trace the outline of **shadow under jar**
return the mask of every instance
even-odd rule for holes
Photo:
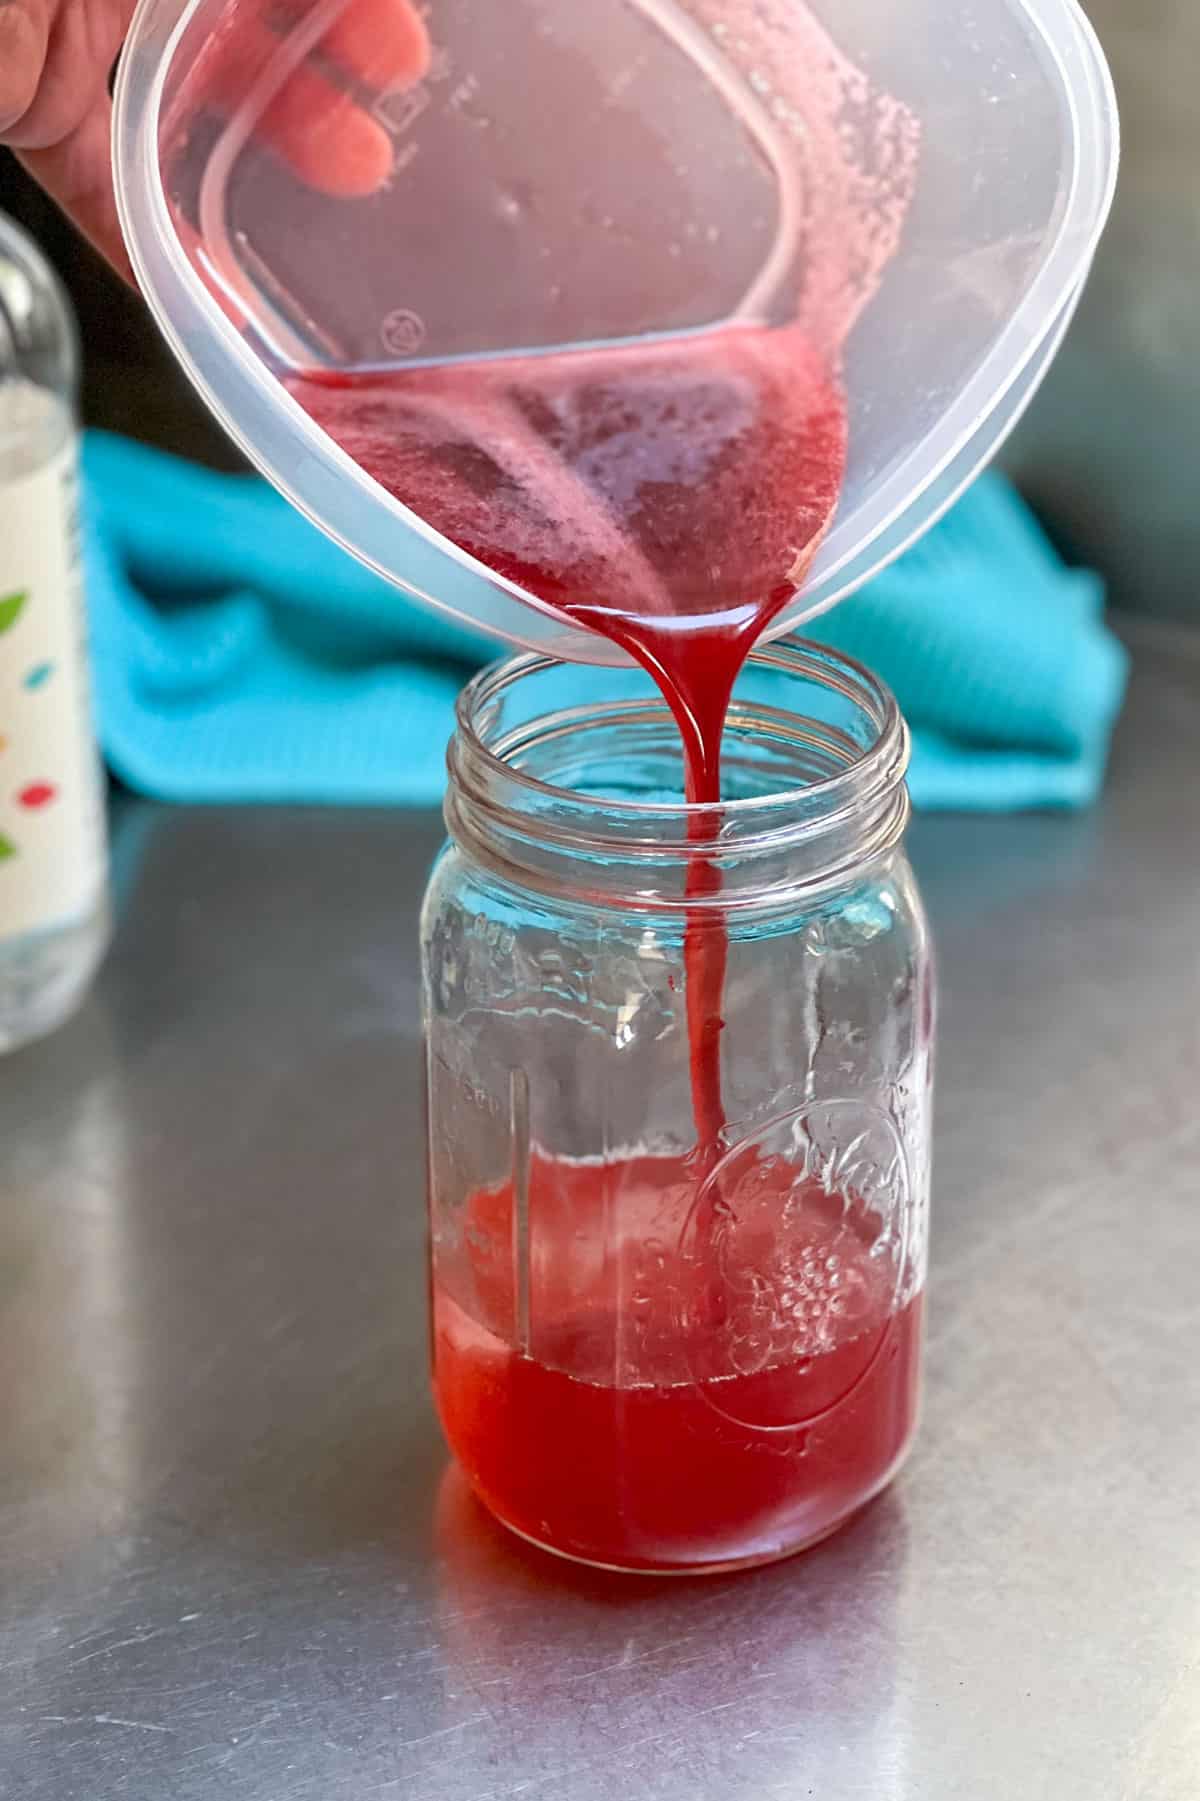
[[[819,647],[792,643],[758,651],[739,680],[727,724],[720,809],[685,807],[679,734],[648,681],[633,669],[577,669],[526,656],[484,673],[465,691],[450,755],[449,841],[431,877],[422,923],[428,1098],[434,1384],[445,1435],[482,1501],[511,1529],[545,1548],[591,1564],[636,1571],[705,1572],[764,1562],[812,1546],[889,1483],[915,1431],[926,1259],[933,984],[927,925],[905,854],[907,731],[890,694],[864,669]],[[684,936],[728,942],[720,1041],[725,1128],[716,1146],[697,1147],[690,1082]],[[688,881],[702,859],[712,858],[720,880]]]

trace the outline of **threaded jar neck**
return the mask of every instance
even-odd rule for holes
[[[447,825],[462,852],[514,885],[590,904],[649,912],[677,910],[684,902],[688,869],[698,858],[717,863],[722,876],[719,892],[687,900],[688,909],[760,909],[848,883],[899,843],[908,820],[909,735],[893,696],[860,663],[815,644],[792,639],[754,651],[734,690],[724,739],[720,806],[685,804],[680,738],[667,707],[644,673],[633,668],[568,665],[537,655],[522,655],[483,671],[463,692],[448,757]]]

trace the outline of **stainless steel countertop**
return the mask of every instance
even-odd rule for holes
[[[23,1801],[375,1801],[580,1801],[613,1793],[637,1801],[1013,1801],[1194,1801],[1200,1790],[1200,657],[1170,645],[1143,651],[1105,805],[1094,817],[920,821],[913,846],[940,938],[944,998],[927,1402],[919,1448],[897,1488],[854,1527],[802,1560],[736,1578],[677,1583],[587,1577],[524,1551],[478,1513],[446,1466],[426,1392],[415,917],[438,822],[393,815],[124,809],[119,818],[120,931],[100,988],[80,1019],[56,1038],[0,1065],[0,1792]]]

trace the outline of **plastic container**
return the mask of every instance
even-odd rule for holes
[[[383,76],[341,85],[339,105],[360,109],[394,161],[394,176],[371,196],[329,192],[318,97],[338,46],[363,20],[341,0],[271,10],[242,0],[141,0],[123,54],[116,95],[115,158],[122,224],[145,296],[192,379],[262,472],[335,539],[415,596],[502,637],[591,662],[613,649],[459,549],[375,482],[309,418],[280,381],[295,369],[385,373],[422,363],[684,337],[729,323],[774,323],[800,293],[815,318],[813,262],[831,243],[819,230],[828,183],[862,187],[875,293],[837,353],[849,398],[849,459],[836,519],[770,635],[784,633],[856,587],[925,530],[997,448],[1032,396],[1069,322],[1112,198],[1118,153],[1112,83],[1091,29],[1073,0],[938,0],[762,0],[512,0],[434,0],[422,8],[433,51],[423,79],[387,89]],[[835,165],[806,159],[805,83],[842,96]],[[270,140],[305,130],[306,181],[289,170]],[[920,132],[911,197],[893,205],[914,123]],[[897,171],[891,192],[878,175],[885,157]]]

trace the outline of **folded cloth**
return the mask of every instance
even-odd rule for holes
[[[220,475],[118,438],[92,432],[85,440],[86,546],[100,733],[110,767],[132,788],[167,800],[419,805],[440,799],[455,696],[469,670],[497,653],[495,643],[420,607],[352,560],[256,477]],[[1102,624],[1102,586],[1091,573],[1065,568],[1014,491],[999,476],[988,476],[906,557],[811,627],[809,635],[863,659],[891,684],[914,730],[912,794],[918,807],[984,810],[1083,806],[1097,796],[1126,676],[1125,652]]]

